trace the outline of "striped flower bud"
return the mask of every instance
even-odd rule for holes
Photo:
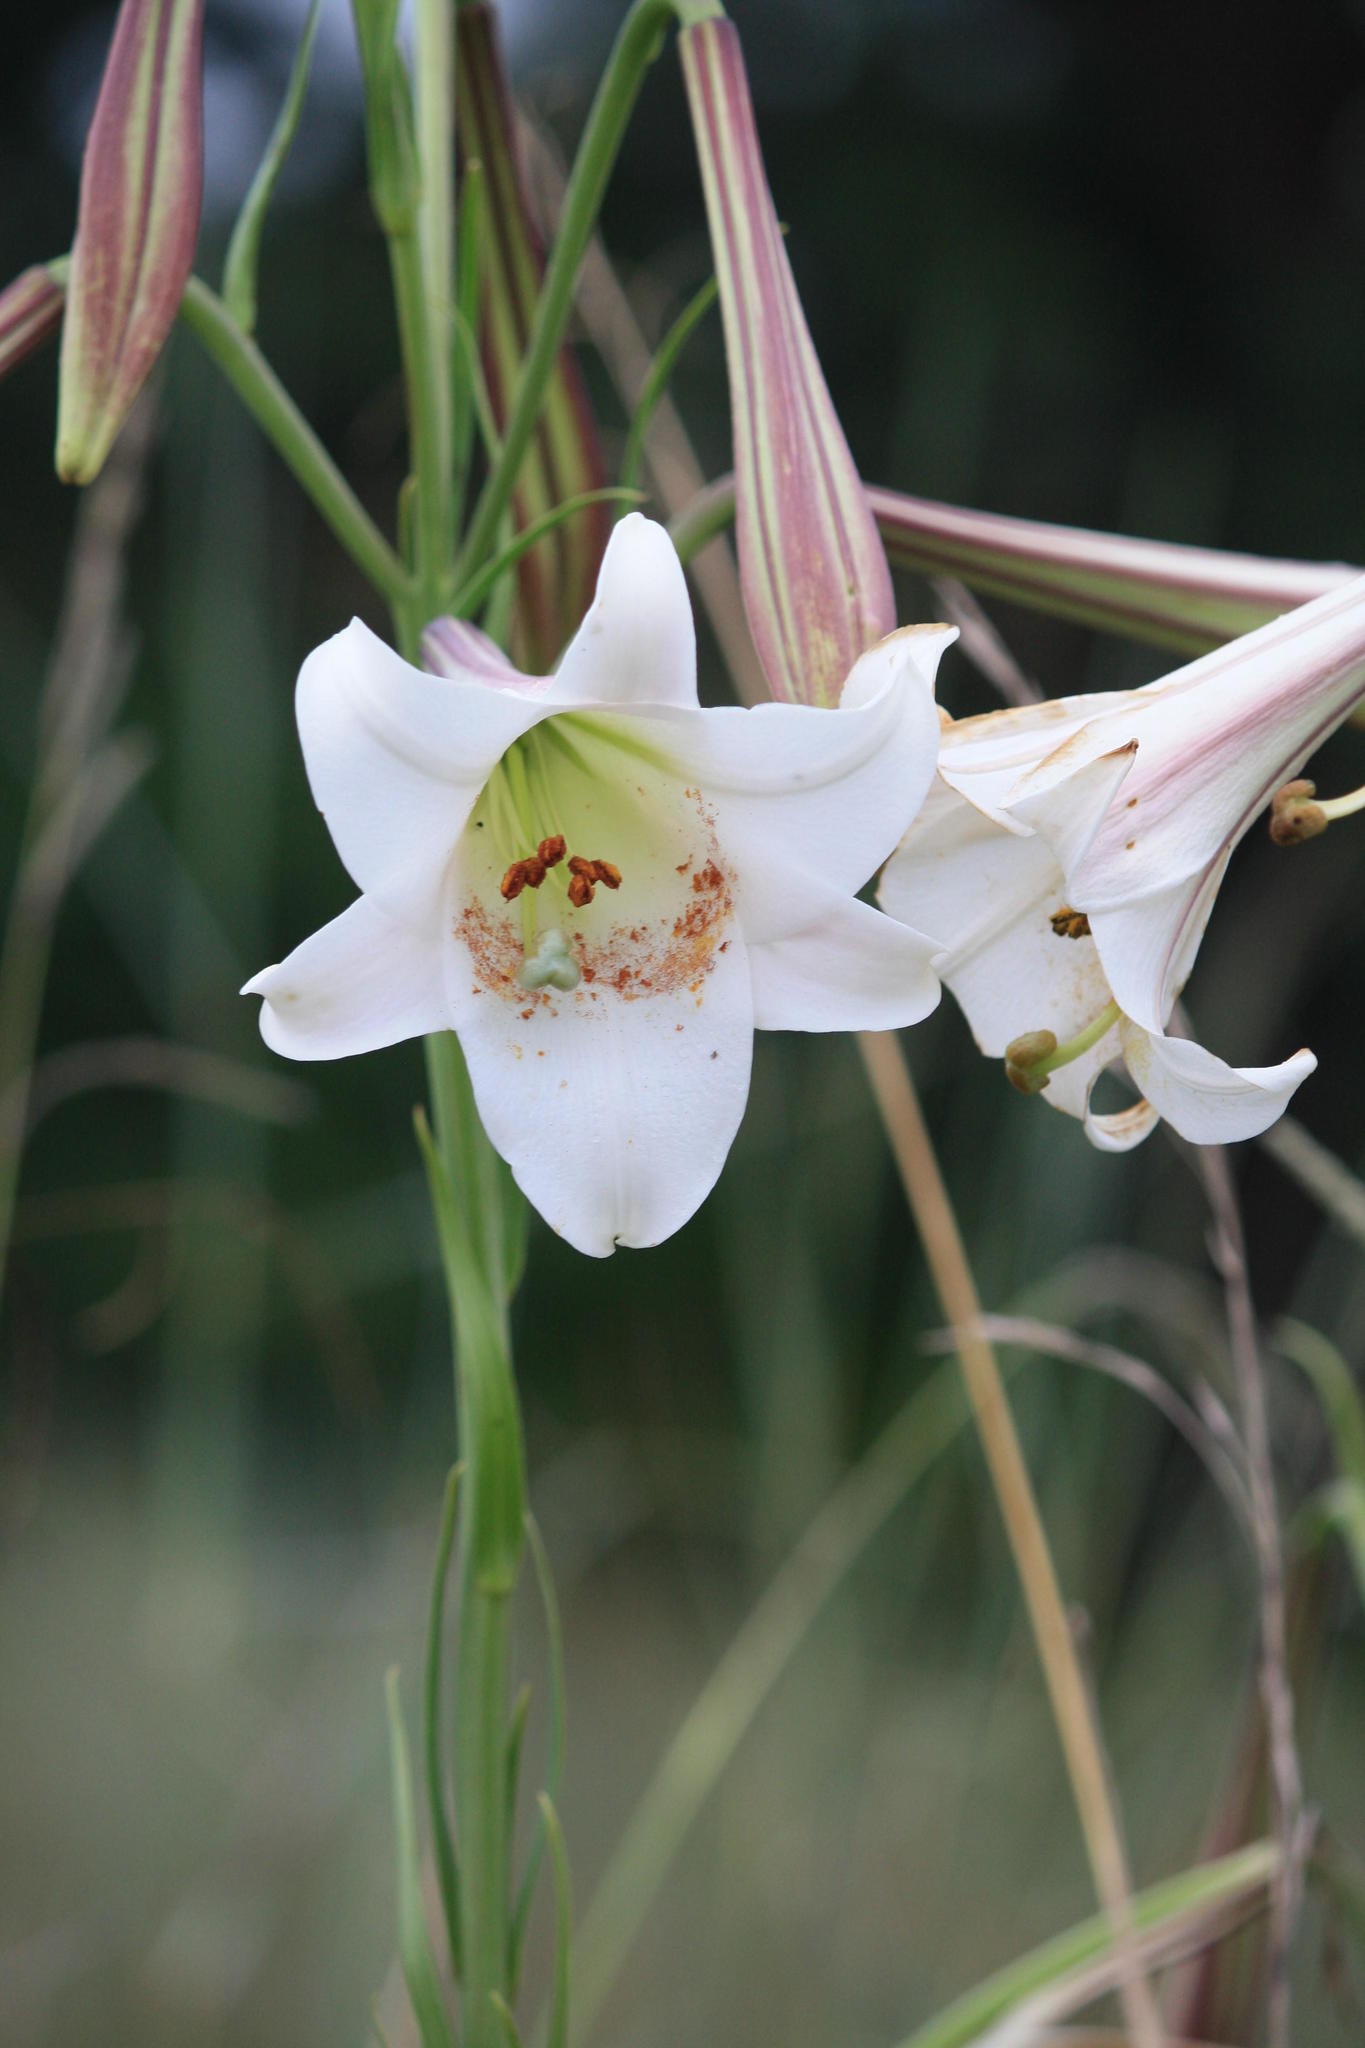
[[[169,333],[190,271],[199,227],[203,167],[202,0],[123,0],[85,148],[61,347],[56,465],[63,480],[84,484],[94,479]]]
[[[861,653],[895,628],[894,599],[885,552],[820,368],[800,304],[763,167],[738,34],[730,21],[717,17],[688,28],[679,40],[720,288],[731,398],[741,587],[753,635],[773,696],[819,705],[837,703],[844,680]]]

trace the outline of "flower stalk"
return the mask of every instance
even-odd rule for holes
[[[1134,1943],[1131,1881],[1090,1693],[1082,1672],[1046,1535],[994,1350],[981,1331],[982,1309],[952,1204],[902,1051],[893,1035],[862,1033],[859,1045],[942,1308],[952,1327],[970,1401],[1021,1584],[1080,1819],[1095,1886],[1120,1952]],[[1163,2042],[1163,2030],[1151,1988],[1134,1958],[1120,1988],[1131,2039],[1142,2048]]]

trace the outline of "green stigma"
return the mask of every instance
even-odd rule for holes
[[[580,971],[569,950],[563,935],[558,929],[550,928],[541,933],[534,953],[527,953],[517,974],[518,983],[529,991],[537,991],[548,986],[566,992],[573,990],[581,980]]]

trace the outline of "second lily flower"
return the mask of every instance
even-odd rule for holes
[[[1143,689],[1050,701],[946,725],[936,787],[885,872],[879,899],[892,914],[938,935],[943,945],[935,963],[960,1002],[983,1052],[1006,1058],[1012,1080],[1077,1118],[1100,1149],[1128,1150],[1163,1118],[1194,1143],[1252,1137],[1273,1122],[1317,1063],[1305,1049],[1274,1068],[1233,1068],[1189,1039],[1167,1037],[1166,1027],[1189,974],[1232,851],[1258,813],[1365,694],[1365,582],[1362,577]],[[1100,1071],[1116,1057],[1124,1060],[1142,1099],[1113,1115],[1093,1112],[1089,1097]]]
[[[932,781],[939,740],[933,676],[951,630],[931,627],[893,635],[854,665],[837,711],[786,704],[704,710],[697,704],[693,623],[682,569],[664,529],[632,514],[614,529],[592,606],[554,677],[523,677],[476,628],[451,619],[427,630],[427,674],[409,667],[357,622],[309,657],[299,678],[297,716],[313,793],[362,896],[347,912],[246,986],[264,998],[261,1030],[275,1050],[303,1060],[349,1055],[448,1027],[458,1032],[485,1127],[528,1197],[558,1232],[589,1254],[657,1242],[682,1225],[715,1183],[745,1108],[753,1029],[887,1028],[920,1020],[938,1001],[932,942],[855,899],[905,830]]]

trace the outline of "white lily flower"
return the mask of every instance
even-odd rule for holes
[[[1230,855],[1256,815],[1365,694],[1365,578],[1360,578],[1142,689],[1048,701],[945,725],[938,782],[884,874],[879,897],[885,909],[942,939],[937,968],[957,998],[984,1053],[1000,1057],[1013,1047],[1011,1074],[1026,1089],[1046,1079],[1045,1099],[1083,1122],[1101,1149],[1126,1151],[1164,1118],[1194,1143],[1253,1137],[1276,1119],[1317,1062],[1306,1049],[1272,1068],[1233,1068],[1191,1040],[1168,1038],[1165,1027],[1190,972]],[[1121,1056],[1141,1095],[1137,1104],[1109,1116],[1090,1110],[1091,1091],[1102,1068]]]
[[[785,704],[703,710],[697,702],[693,621],[681,565],[664,528],[632,514],[615,527],[591,607],[553,678],[524,677],[477,628],[447,620],[429,630],[423,653],[440,674],[414,670],[357,621],[312,654],[299,674],[297,716],[311,788],[361,897],[346,912],[245,988],[262,996],[261,1031],[274,1050],[301,1060],[345,1056],[450,1027],[458,1033],[485,1128],[533,1205],[577,1248],[593,1254],[659,1242],[691,1216],[717,1179],[747,1101],[753,1030],[889,1028],[920,1020],[938,1001],[932,942],[856,900],[857,891],[900,838],[933,779],[938,740],[933,677],[950,628],[909,629],[880,644],[854,665],[837,711]]]

